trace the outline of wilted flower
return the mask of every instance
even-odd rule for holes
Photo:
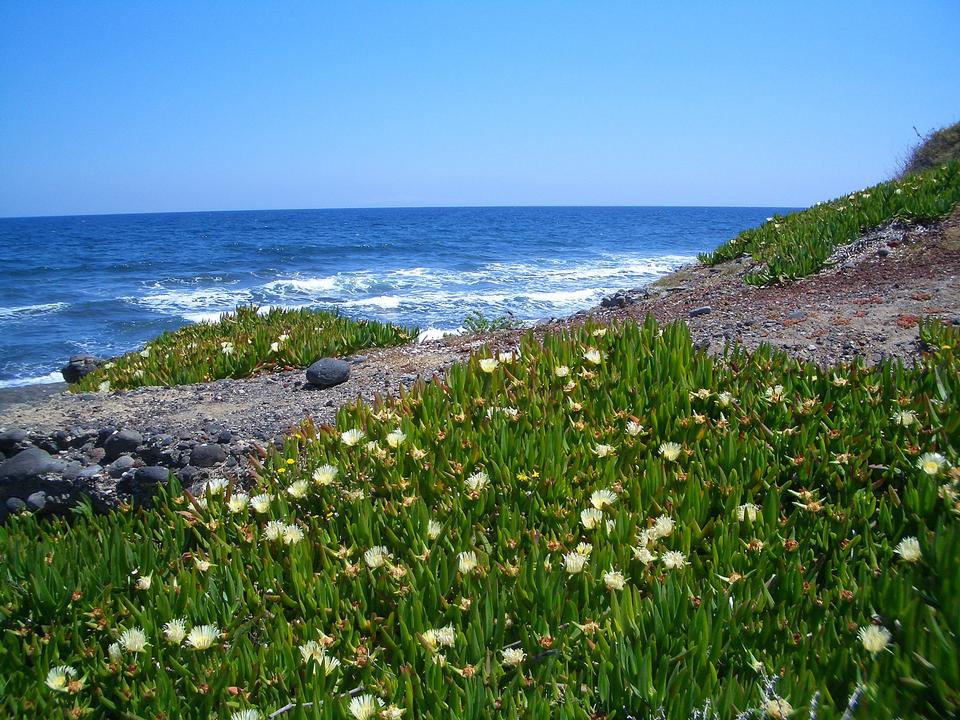
[[[309,487],[308,483],[305,479],[300,479],[288,486],[287,491],[294,499],[303,499],[307,494]]]
[[[337,468],[329,464],[325,464],[315,469],[312,476],[314,482],[322,486],[327,486],[333,483],[339,472]]]
[[[128,652],[138,653],[144,652],[148,644],[146,635],[142,628],[134,627],[123,631],[119,637],[119,641],[124,650]]]
[[[372,569],[377,569],[389,563],[392,559],[392,555],[385,546],[374,546],[364,552],[364,560],[368,567]]]
[[[524,661],[526,657],[526,653],[521,648],[507,648],[502,651],[504,665],[514,667],[521,665]]]
[[[341,433],[341,442],[348,447],[356,445],[359,442],[365,437],[365,433],[361,430],[357,429],[350,429]]]
[[[404,714],[406,710],[395,705],[389,705],[379,712],[379,717],[383,720],[399,720]]]
[[[593,451],[598,457],[606,457],[615,454],[615,449],[613,446],[605,444],[596,444]]]
[[[918,418],[915,412],[908,410],[902,410],[894,413],[891,418],[894,424],[904,427],[908,427],[918,423]]]
[[[583,571],[589,559],[588,555],[586,555],[576,552],[565,553],[563,557],[565,571],[570,574],[576,574]]]
[[[195,566],[199,572],[205,572],[210,569],[213,565],[210,561],[198,555],[193,557]]]
[[[752,521],[756,520],[759,508],[756,504],[750,503],[741,504],[737,509],[737,517],[739,521],[743,521],[746,519]]]
[[[53,667],[48,673],[45,682],[48,688],[57,692],[68,692],[71,678],[76,678],[78,674],[75,668],[65,665]]]
[[[768,386],[765,392],[765,398],[767,402],[773,404],[783,402],[784,387],[782,385]]]
[[[943,455],[936,453],[928,452],[921,455],[917,463],[918,468],[928,475],[936,475],[946,464],[946,460]]]
[[[163,630],[164,637],[168,643],[176,645],[181,644],[187,635],[186,624],[186,620],[182,618],[178,618],[169,621],[164,625]]]
[[[659,447],[659,452],[662,457],[669,461],[674,461],[679,457],[682,447],[680,444],[672,442],[664,442]]]
[[[231,513],[240,513],[245,511],[250,501],[250,496],[245,493],[236,493],[230,496],[228,503],[228,508]]]
[[[581,521],[585,529],[590,530],[594,529],[602,523],[603,519],[603,514],[601,510],[594,508],[588,508],[581,511],[580,515]]]
[[[457,555],[459,573],[468,574],[472,572],[477,568],[478,564],[476,553],[472,551],[464,551]]]
[[[608,590],[622,590],[625,586],[626,581],[622,572],[612,569],[612,568],[603,575],[604,584]]]
[[[466,479],[465,483],[469,491],[478,493],[485,489],[489,484],[489,478],[485,472],[481,471],[477,471]]]
[[[681,552],[677,551],[668,551],[663,554],[662,559],[665,567],[669,569],[681,569],[687,564],[685,555]]]
[[[204,650],[209,649],[218,638],[220,634],[220,632],[216,625],[207,625],[192,627],[186,639],[187,645],[197,650]]]
[[[254,496],[250,499],[250,503],[255,512],[262,514],[268,512],[273,497],[269,494],[259,494]]]
[[[591,495],[590,500],[591,505],[595,508],[600,509],[606,506],[612,505],[616,502],[617,496],[612,490],[607,489],[595,490]]]
[[[921,550],[919,542],[916,537],[911,536],[902,539],[895,548],[895,552],[900,555],[901,559],[907,562],[918,562],[921,558]]]
[[[603,358],[602,354],[599,350],[592,348],[588,348],[583,354],[583,358],[588,362],[594,365],[598,365],[602,362]]]
[[[397,448],[403,443],[407,436],[401,430],[396,430],[386,435],[386,443],[392,448]]]
[[[887,648],[891,639],[891,634],[885,627],[874,625],[868,625],[859,629],[858,635],[865,649],[872,654],[876,654]]]
[[[355,720],[370,720],[378,711],[383,705],[383,701],[376,697],[370,694],[363,694],[352,699],[349,704],[348,709]]]
[[[791,716],[794,711],[790,703],[784,699],[779,697],[771,697],[766,702],[764,706],[764,711],[767,716],[776,720],[785,720]]]
[[[484,358],[479,361],[479,365],[481,370],[486,373],[493,373],[499,365],[499,363],[496,359],[492,358]]]
[[[643,432],[644,428],[641,424],[634,421],[628,421],[625,427],[625,432],[632,437],[636,436]]]

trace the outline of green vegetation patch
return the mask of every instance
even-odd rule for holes
[[[902,176],[925,171],[953,161],[960,161],[960,122],[954,124],[927,134],[911,152],[910,156],[905,163]]]
[[[70,523],[17,516],[0,529],[0,715],[19,717],[235,718],[338,718],[657,718],[718,717],[839,718],[855,696],[854,718],[946,718],[960,711],[960,517],[958,333],[953,329],[924,326],[930,356],[914,370],[893,363],[824,369],[763,349],[714,359],[693,350],[685,324],[660,328],[650,319],[643,326],[597,327],[523,341],[518,353],[475,357],[447,377],[387,403],[341,409],[336,426],[305,426],[259,468],[260,484],[248,494],[215,485],[197,500],[174,489],[151,511],[127,510],[99,517],[84,511]]]
[[[760,227],[746,230],[711,253],[699,255],[702,262],[713,265],[748,254],[764,267],[761,271],[747,275],[745,280],[748,284],[761,285],[804,277],[821,269],[837,247],[855,241],[863,231],[895,219],[916,220],[931,220],[945,217],[960,201],[960,162],[951,162],[936,169],[880,184],[838,199],[816,205],[804,211],[773,217]]]
[[[178,385],[213,381],[217,379],[249,377],[255,371],[307,366],[322,357],[348,355],[366,348],[397,346],[415,338],[418,330],[367,320],[351,320],[335,312],[273,308],[262,314],[256,306],[240,306],[235,312],[222,315],[218,323],[200,323],[162,334],[139,351],[129,353],[108,363],[73,386],[72,390],[85,391],[127,389],[150,385]]]

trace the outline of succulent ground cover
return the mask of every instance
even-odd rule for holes
[[[260,465],[258,486],[247,491],[216,484],[197,499],[172,487],[153,507],[47,522],[20,515],[0,529],[0,714],[9,716],[167,718],[558,718],[817,717],[871,717],[946,717],[960,709],[960,518],[958,332],[940,325],[923,326],[929,353],[921,365],[818,368],[763,349],[711,358],[693,349],[686,326],[649,321],[525,338],[515,354],[481,353],[437,382],[394,400],[342,409],[335,426],[304,426]]]
[[[804,211],[771,218],[760,227],[744,231],[712,252],[700,256],[700,261],[713,265],[749,254],[762,268],[744,279],[749,284],[761,285],[807,276],[823,267],[835,249],[856,239],[863,231],[894,219],[931,220],[946,216],[960,200],[960,162],[953,161],[935,169],[879,184],[834,200],[818,204]]]
[[[258,370],[305,366],[324,356],[348,355],[366,348],[395,346],[407,342],[416,336],[416,330],[368,320],[352,320],[335,312],[273,308],[262,314],[256,306],[240,306],[235,312],[224,314],[218,322],[189,325],[173,332],[164,333],[145,345],[143,349],[122,356],[83,378],[73,389],[80,391],[128,389],[148,385],[175,385],[207,382],[218,379],[247,377]]]

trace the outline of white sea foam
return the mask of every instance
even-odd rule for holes
[[[418,333],[417,342],[421,343],[439,340],[448,336],[454,336],[462,334],[463,330],[464,329],[460,328],[449,330],[437,328],[428,328]]]
[[[64,382],[62,374],[58,371],[53,371],[46,375],[26,378],[17,378],[5,380],[0,380],[0,388],[5,388],[20,387],[41,384],[48,384]]]
[[[16,319],[26,317],[49,314],[65,309],[69,306],[67,303],[59,302],[13,307],[0,307],[0,320]]]
[[[137,297],[125,297],[120,299],[129,302],[145,306],[161,313],[178,315],[189,320],[197,317],[208,319],[215,315],[233,310],[237,306],[251,301],[253,295],[249,289],[222,286],[191,289],[176,288],[164,289]]]

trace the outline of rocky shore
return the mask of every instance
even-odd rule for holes
[[[248,483],[252,471],[248,461],[308,416],[318,423],[333,423],[338,409],[345,404],[393,395],[421,380],[444,376],[447,369],[486,343],[502,350],[514,346],[521,331],[506,331],[486,336],[461,337],[378,350],[351,358],[347,382],[322,390],[307,382],[302,370],[169,388],[149,387],[126,392],[70,394],[63,385],[0,390],[0,518],[19,511],[63,513],[85,495],[101,510],[125,502],[148,502],[154,490],[174,473],[183,486],[198,491],[213,478]],[[614,322],[654,315],[663,322],[684,318],[698,347],[719,354],[729,342],[752,348],[765,342],[804,360],[829,365],[861,358],[870,363],[892,356],[911,363],[923,350],[918,333],[918,321],[929,316],[960,325],[960,211],[944,221],[930,225],[891,223],[838,250],[829,268],[802,280],[774,287],[751,287],[742,282],[752,263],[747,257],[715,267],[689,266],[643,289],[621,292],[604,300],[600,307],[535,327],[537,333],[592,319]]]

